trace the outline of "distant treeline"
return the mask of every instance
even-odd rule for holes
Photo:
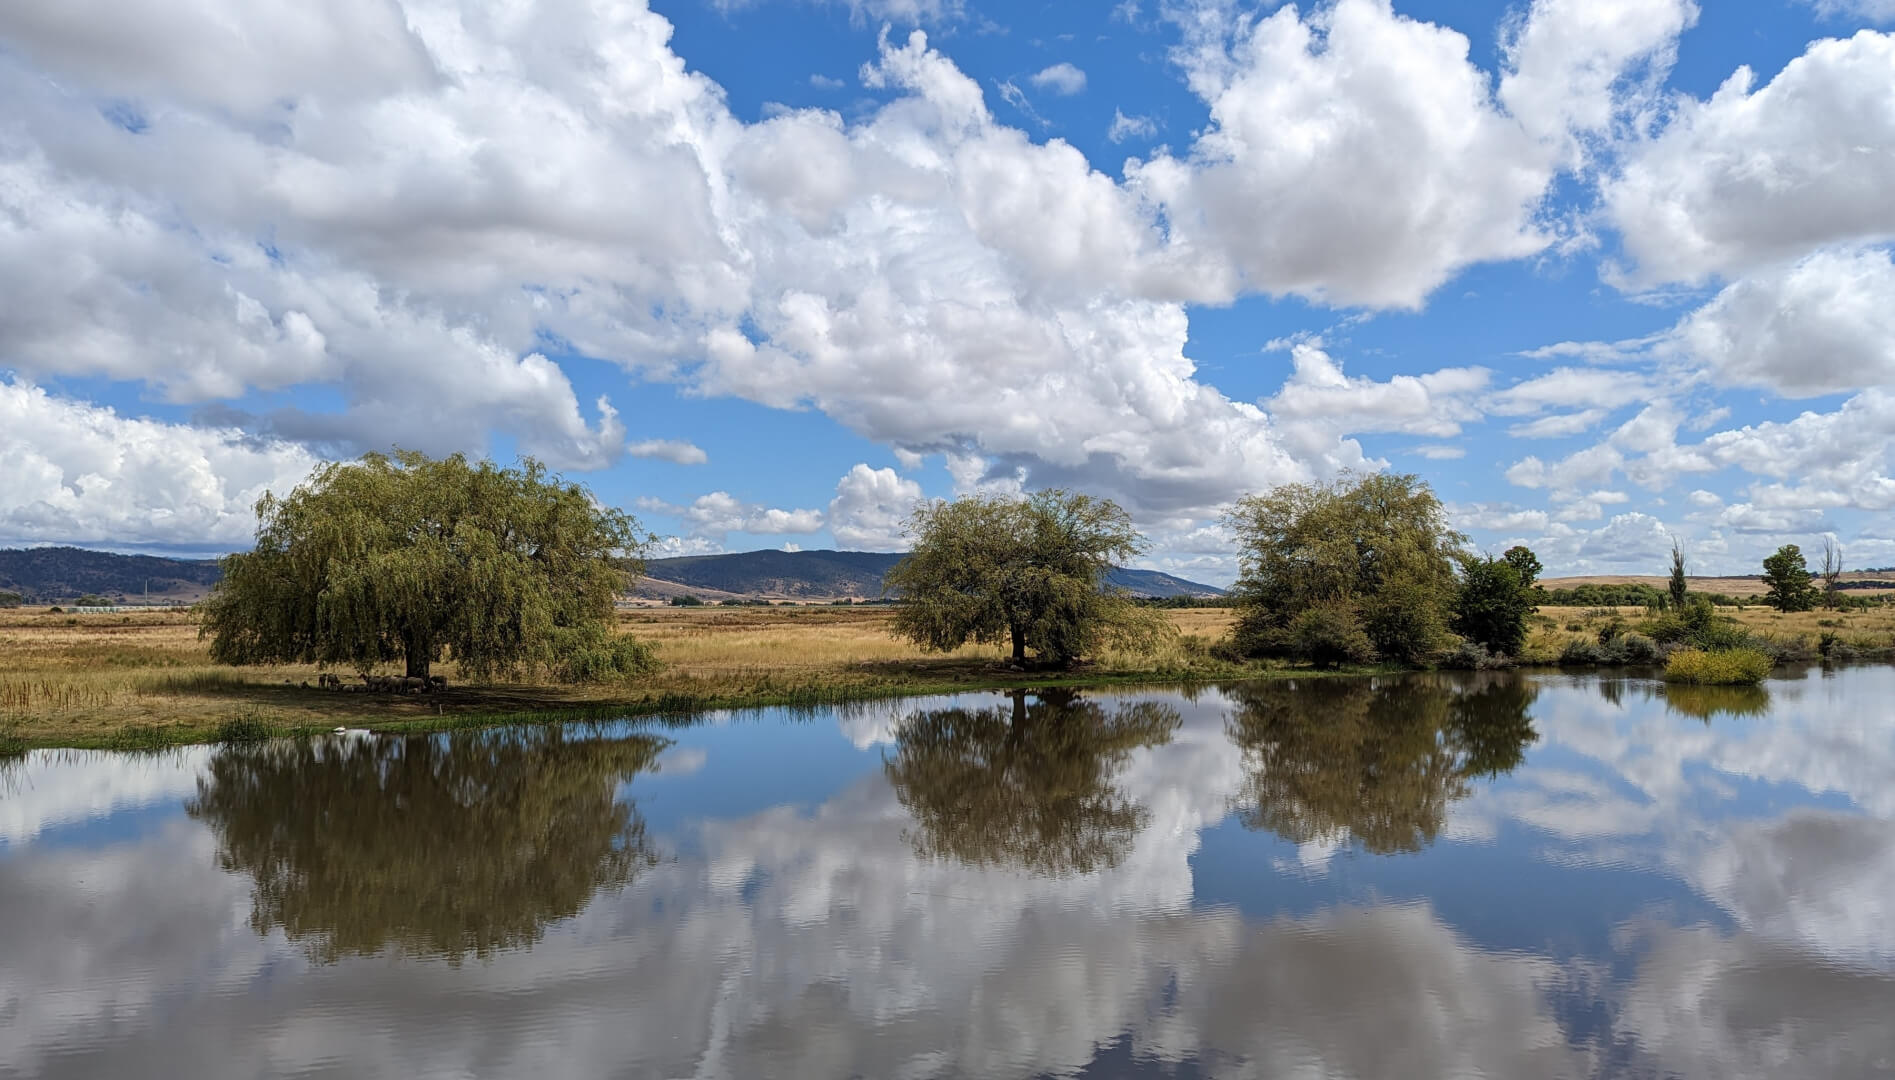
[[[1610,585],[1586,584],[1568,588],[1536,589],[1535,603],[1539,606],[1596,608],[1613,607],[1642,607],[1664,609],[1671,605],[1667,590],[1644,584],[1624,584]],[[1763,595],[1737,596],[1691,589],[1691,597],[1703,597],[1716,606],[1725,607],[1765,606],[1766,601]],[[1877,597],[1840,597],[1846,607],[1866,607],[1885,601]],[[1887,582],[1838,582],[1838,589],[1859,589],[1888,588]]]
[[[1230,595],[1218,596],[1178,596],[1156,597],[1134,597],[1133,602],[1142,607],[1165,609],[1226,608],[1235,607],[1238,601]]]

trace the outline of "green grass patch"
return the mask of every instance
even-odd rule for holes
[[[219,723],[214,731],[213,740],[220,744],[229,744],[259,742],[271,738],[275,732],[275,726],[260,715],[246,714],[227,719]]]
[[[1665,677],[1668,681],[1701,685],[1752,685],[1762,682],[1774,666],[1774,658],[1759,650],[1747,647],[1714,651],[1684,649],[1673,653],[1666,662]]]
[[[120,728],[103,741],[103,748],[122,751],[138,751],[163,749],[189,740],[180,738],[169,729],[143,724],[130,724]]]

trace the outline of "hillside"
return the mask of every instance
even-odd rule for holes
[[[902,554],[824,550],[793,552],[766,550],[749,552],[652,560],[647,565],[647,575],[634,594],[652,600],[690,594],[711,602],[727,599],[786,599],[881,598],[883,576],[902,558]],[[1139,596],[1160,597],[1186,596],[1211,597],[1221,595],[1221,590],[1153,570],[1116,569],[1108,577],[1108,583]]]
[[[793,552],[763,550],[749,552],[652,560],[633,595],[661,601],[688,594],[710,602],[733,599],[827,600],[841,598],[874,599],[882,597],[882,576],[900,560],[901,554],[828,550]],[[203,597],[220,576],[215,560],[186,560],[58,547],[0,551],[0,592],[20,593],[30,603],[62,603],[87,594],[131,600],[195,601]],[[1122,569],[1111,572],[1108,583],[1142,597],[1218,596],[1222,590],[1154,571]]]
[[[1760,576],[1691,577],[1687,579],[1690,590],[1736,597],[1761,596],[1768,590]],[[1583,585],[1644,585],[1663,590],[1668,587],[1668,578],[1660,575],[1593,575],[1541,579],[1538,584],[1547,589],[1573,588]],[[1842,583],[1853,593],[1895,590],[1895,573],[1886,572],[1853,571],[1842,574]]]
[[[220,577],[215,560],[187,560],[92,551],[69,547],[0,550],[0,592],[20,593],[30,603],[64,601],[88,594],[138,601],[142,599],[194,601],[201,598]]]

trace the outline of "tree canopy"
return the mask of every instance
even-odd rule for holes
[[[1120,863],[1147,818],[1145,810],[1126,798],[1113,782],[1133,749],[1166,743],[1182,720],[1176,709],[1157,702],[1131,703],[1109,712],[1099,704],[1057,691],[1041,691],[1031,703],[1024,691],[1015,691],[1010,708],[930,710],[913,714],[898,727],[895,755],[884,764],[892,786],[916,824],[911,840],[923,857],[952,858],[974,866],[1009,866],[1052,875],[1090,872]]]
[[[894,620],[896,633],[927,649],[950,652],[968,642],[1010,642],[1014,662],[1024,665],[1029,648],[1043,664],[1070,665],[1116,634],[1153,633],[1162,619],[1104,588],[1105,574],[1145,548],[1127,513],[1113,501],[1051,488],[1023,499],[1004,495],[976,495],[922,504],[908,522],[914,550],[885,575],[885,588],[902,599]]]
[[[1766,586],[1766,602],[1782,612],[1807,611],[1814,605],[1816,594],[1804,556],[1798,545],[1790,544],[1779,548],[1777,552],[1763,560],[1763,579]]]
[[[1466,557],[1462,563],[1462,581],[1454,600],[1452,627],[1454,632],[1498,655],[1517,656],[1526,640],[1528,619],[1534,609],[1531,579],[1523,579],[1519,567],[1524,561],[1515,555],[1520,552],[1537,567],[1537,559],[1525,547],[1515,547],[1500,558]]]
[[[1314,641],[1330,652],[1360,636],[1368,641],[1375,658],[1404,663],[1420,662],[1448,643],[1447,625],[1458,586],[1454,567],[1466,538],[1448,527],[1444,507],[1426,484],[1413,475],[1347,475],[1331,483],[1286,485],[1241,499],[1225,520],[1239,540],[1241,575],[1233,590],[1241,613],[1231,640],[1241,655],[1321,659],[1308,653]]]
[[[599,890],[622,887],[656,861],[642,818],[620,792],[621,784],[653,766],[667,742],[646,736],[576,740],[555,727],[355,740],[285,740],[223,748],[211,760],[186,811],[213,829],[222,867],[254,878],[252,925],[261,934],[279,928],[321,963],[396,947],[413,954],[458,959],[533,944],[550,924],[577,914]]]
[[[580,680],[627,674],[649,667],[649,654],[629,638],[610,633],[614,599],[637,572],[645,536],[629,514],[599,505],[582,485],[562,481],[530,458],[514,468],[401,452],[322,466],[285,498],[267,494],[259,503],[255,550],[223,559],[223,577],[205,604],[203,628],[217,662],[345,664],[364,671],[381,662],[402,660],[409,675],[425,676],[446,651],[466,674],[481,676],[535,667]]]

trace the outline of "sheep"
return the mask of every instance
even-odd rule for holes
[[[444,692],[448,687],[446,676],[434,675],[429,677],[430,688],[432,692]]]

